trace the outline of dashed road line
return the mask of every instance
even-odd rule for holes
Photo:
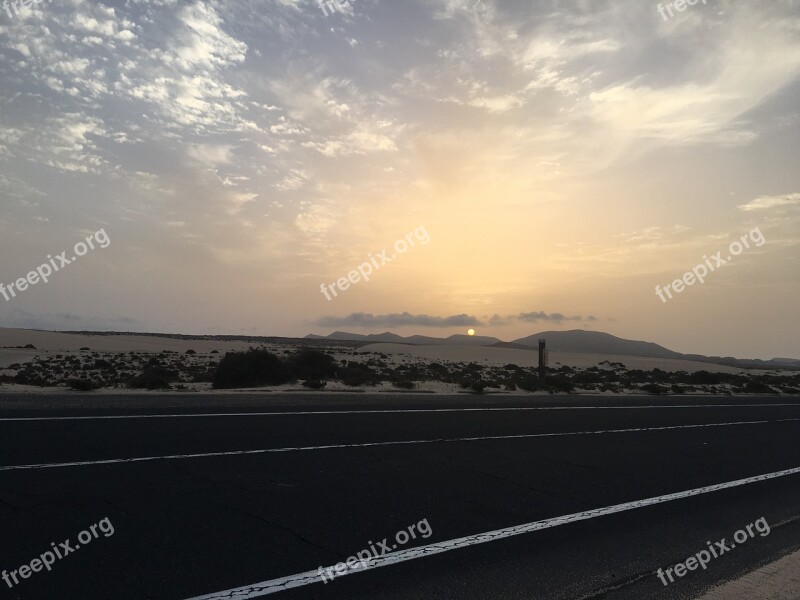
[[[654,505],[800,473],[800,467],[788,469],[683,491],[570,514],[454,539],[400,551],[366,560],[364,567],[360,563],[341,574],[337,570],[337,577],[403,562],[475,545],[499,540],[567,524]],[[320,582],[320,570],[335,568],[330,566],[227,590],[190,598],[186,600],[246,600]]]
[[[0,466],[0,471],[27,470],[144,462],[154,461],[229,456],[236,456],[305,451],[352,448],[462,442],[477,441],[522,439],[584,435],[661,431],[685,429],[748,425],[800,421],[800,417],[787,419],[747,421],[637,428],[599,430],[595,431],[561,432],[510,435],[502,436],[476,436],[468,437],[357,443],[347,444],[335,444],[315,446],[275,448],[170,455],[67,462]]]

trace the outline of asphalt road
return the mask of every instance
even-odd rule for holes
[[[217,395],[0,397],[0,564],[12,586],[0,579],[0,599],[121,599],[258,598],[302,598],[461,599],[688,598],[800,548],[800,472],[778,473],[800,467],[800,399],[789,397],[628,398],[326,394]],[[731,549],[665,586],[656,575],[725,538]],[[316,572],[373,547],[379,558],[325,584]],[[33,561],[68,539],[67,547],[80,546],[45,569]],[[734,544],[734,533],[761,519],[771,530]],[[395,535],[415,524],[414,538]]]

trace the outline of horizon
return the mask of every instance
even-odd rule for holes
[[[68,330],[28,329],[26,330],[69,334],[101,335],[138,335],[151,336],[203,338],[210,337],[229,337],[235,339],[264,338],[287,339],[301,340],[306,339],[333,339],[329,337],[336,334],[364,336],[394,335],[406,339],[414,337],[421,337],[445,340],[456,337],[469,338],[474,337],[464,333],[456,333],[438,336],[421,333],[410,333],[401,336],[395,332],[390,330],[366,333],[359,333],[343,330],[336,330],[324,335],[310,332],[300,336],[283,336],[212,333],[189,333],[153,331],[93,330]],[[666,350],[686,355],[701,355],[712,358],[736,359],[745,361],[752,360],[795,360],[800,361],[800,357],[788,356],[775,356],[764,358],[749,356],[723,355],[707,355],[697,352],[677,350],[652,340],[626,338],[620,337],[605,331],[601,331],[582,329],[567,329],[563,330],[542,330],[512,339],[504,339],[493,336],[473,334],[476,339],[484,338],[495,340],[501,343],[517,343],[521,340],[550,334],[569,333],[588,333],[609,336],[622,341],[656,345]],[[535,346],[530,346],[531,350],[535,350]]]
[[[650,341],[677,352],[751,358],[800,357],[800,169],[800,16],[793,0],[753,3],[718,0],[666,9],[661,4],[623,1],[415,0],[400,3],[360,0],[327,11],[311,0],[193,0],[187,3],[65,0],[0,11],[0,69],[4,107],[0,119],[0,327],[108,331],[206,332],[182,335],[303,336],[310,332],[390,330],[400,335],[446,336],[468,333],[513,341],[532,329],[603,331],[624,339]]]

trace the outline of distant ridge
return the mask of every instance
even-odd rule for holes
[[[603,332],[579,330],[571,330],[569,331],[547,331],[515,340],[511,343],[527,346],[537,346],[540,338],[547,338],[547,348],[551,351],[583,353],[613,354],[655,358],[682,358],[683,355],[651,342],[628,340]]]
[[[483,336],[470,336],[458,334],[443,338],[416,335],[405,337],[389,332],[367,335],[338,331],[327,336],[307,335],[305,339],[324,340],[356,341],[372,343],[384,342],[417,345],[466,345],[521,349],[533,349],[537,347],[539,339],[546,339],[548,351],[629,356],[650,358],[673,359],[680,359],[726,365],[741,368],[773,369],[778,368],[800,369],[800,359],[778,358],[765,361],[760,359],[740,359],[732,357],[712,357],[696,354],[685,354],[673,351],[651,342],[624,339],[604,332],[579,330],[545,331],[508,342],[493,337]]]
[[[336,331],[326,336],[321,336],[313,334],[306,335],[304,339],[327,339],[343,341],[355,341],[399,343],[418,345],[446,345],[451,344],[483,346],[487,346],[502,342],[498,338],[483,336],[471,336],[459,334],[455,334],[445,338],[432,337],[417,335],[405,337],[389,332],[374,334],[358,334],[340,331]]]
[[[326,336],[310,334],[305,338],[372,342],[400,343],[416,345],[462,345],[485,346],[525,349],[538,346],[539,338],[547,338],[547,348],[552,351],[586,353],[615,354],[659,358],[682,358],[681,354],[650,342],[627,340],[602,332],[579,330],[569,331],[546,331],[508,342],[490,336],[472,336],[457,334],[444,338],[417,335],[405,337],[389,332],[374,334],[359,334],[341,331],[336,331]]]

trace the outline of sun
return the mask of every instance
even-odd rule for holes
[[[468,328],[467,334],[470,336],[474,336],[475,334],[475,330],[471,328],[469,330]]]

